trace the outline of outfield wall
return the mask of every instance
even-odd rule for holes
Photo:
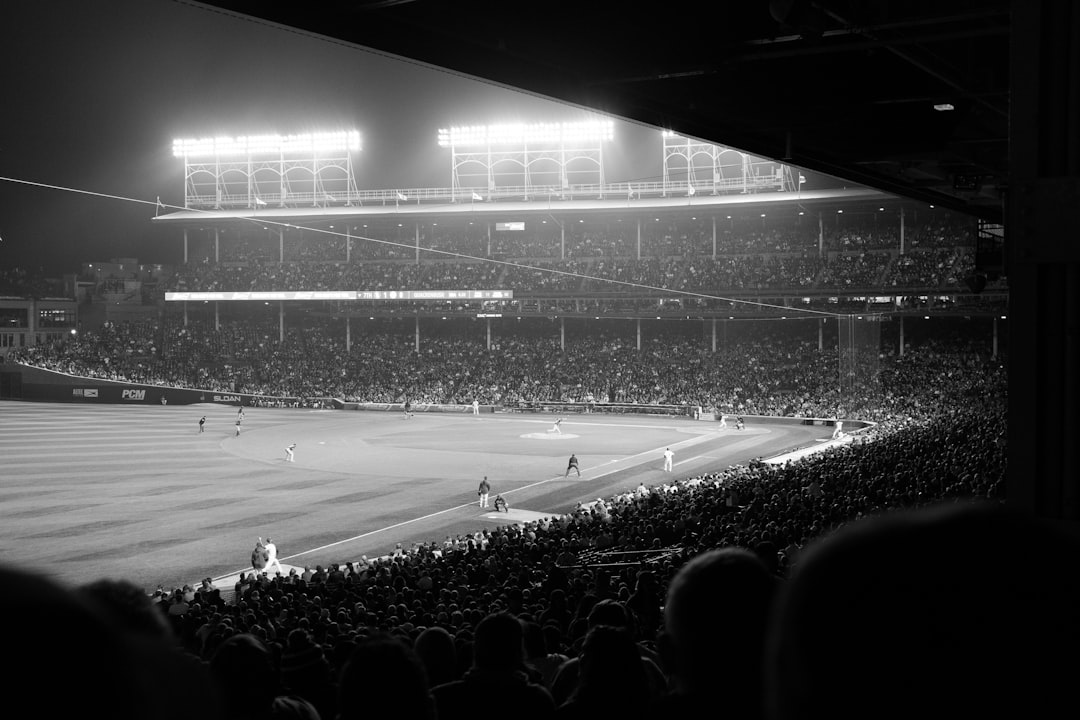
[[[252,406],[266,405],[277,406],[299,405],[304,399],[296,397],[278,397],[263,395],[170,387],[77,376],[55,371],[14,364],[0,364],[0,398],[39,402],[61,402],[111,404],[166,404],[185,405],[199,403],[211,403]]]

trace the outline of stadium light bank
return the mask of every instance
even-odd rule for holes
[[[223,136],[203,138],[173,139],[173,156],[192,159],[214,157],[219,158],[232,157],[302,155],[323,155],[328,153],[355,152],[362,150],[362,141],[360,132],[356,130],[345,130],[288,135],[269,134],[232,137]]]
[[[467,126],[456,126],[438,129],[438,144],[442,147],[460,147],[524,146],[542,144],[573,144],[587,142],[602,142],[614,140],[614,122],[610,120],[591,120],[576,122],[533,123],[519,123]]]

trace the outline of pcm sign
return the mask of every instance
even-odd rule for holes
[[[136,400],[140,401],[145,400],[146,389],[123,389],[121,397],[126,400]]]

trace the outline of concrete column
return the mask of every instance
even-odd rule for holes
[[[900,255],[905,255],[905,212],[903,207],[901,207],[900,216],[900,229],[899,242],[900,240],[899,251]]]
[[[822,214],[819,210],[818,216],[819,226],[819,241],[818,246],[819,252],[819,256],[823,256],[825,251],[824,250],[824,238],[823,219]]]
[[[1011,4],[1009,135],[1010,192],[1006,210],[1006,245],[1009,273],[1010,344],[1023,352],[1012,352],[1009,363],[1007,499],[1013,508],[1075,525],[1080,519],[1080,473],[1075,448],[1080,432],[1076,410],[1080,405],[1080,379],[1075,369],[1080,367],[1080,248],[1075,241],[1075,209],[1080,201],[1080,149],[1075,128],[1080,127],[1080,78],[1075,29],[1080,23],[1080,6],[1049,0],[1017,0]]]
[[[992,333],[992,360],[997,360],[998,356],[998,316],[993,316]]]

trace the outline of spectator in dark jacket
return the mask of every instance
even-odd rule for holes
[[[475,632],[473,665],[463,679],[438,686],[433,689],[439,720],[473,719],[484,708],[493,708],[512,715],[520,720],[540,720],[553,717],[555,705],[549,692],[541,685],[529,682],[525,669],[522,627],[518,619],[510,613],[501,612],[486,616],[478,625]]]

